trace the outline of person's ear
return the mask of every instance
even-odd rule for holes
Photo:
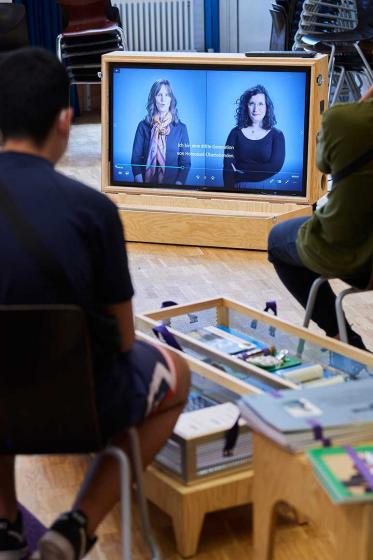
[[[68,137],[73,116],[73,109],[71,108],[62,109],[57,118],[57,129],[59,133],[65,137]]]

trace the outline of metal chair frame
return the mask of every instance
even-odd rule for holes
[[[346,326],[346,322],[342,304],[344,298],[350,294],[364,292],[373,290],[373,265],[372,267],[372,272],[370,280],[368,284],[365,288],[359,288],[351,286],[343,290],[337,295],[335,303],[336,316],[338,327],[340,340],[343,342],[348,343],[347,331]],[[321,285],[334,278],[323,276],[319,276],[313,283],[310,290],[307,302],[305,315],[303,325],[303,327],[308,328],[311,320],[319,289]]]

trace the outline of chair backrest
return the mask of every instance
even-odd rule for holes
[[[28,46],[29,42],[27,23],[26,12],[25,7],[21,4],[0,4],[0,51],[4,52],[23,47]]]
[[[96,413],[88,332],[84,313],[79,307],[63,305],[44,306],[0,306],[0,453],[24,454],[31,453],[44,453],[85,452],[97,450],[102,446]]]
[[[110,22],[107,15],[107,0],[58,0],[58,2],[65,12],[68,20],[68,26],[64,29],[64,33],[71,32],[77,32],[92,29],[104,29]]]

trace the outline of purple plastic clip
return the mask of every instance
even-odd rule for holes
[[[170,346],[180,351],[183,351],[182,347],[181,347],[172,333],[168,331],[167,327],[163,324],[161,324],[156,326],[152,329],[155,335],[156,335],[159,340],[161,336],[162,336],[165,342]]]
[[[311,418],[306,420],[307,421],[313,429],[314,439],[319,441],[322,443],[323,447],[330,447],[331,445],[331,441],[329,438],[325,438],[323,433],[323,429],[320,423],[315,420],[315,419]]]
[[[265,305],[264,312],[267,312],[272,311],[275,316],[277,316],[277,304],[275,300],[271,300],[273,301],[269,301],[265,302]]]
[[[344,448],[347,453],[351,458],[357,470],[364,479],[370,490],[373,492],[373,474],[368,467],[364,461],[358,454],[351,446],[345,446]]]

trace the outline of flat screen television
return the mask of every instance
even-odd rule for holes
[[[128,61],[124,57],[107,65],[109,89],[108,122],[109,184],[118,187],[150,189],[166,189],[174,191],[188,191],[306,197],[309,152],[310,86],[311,67],[307,64],[301,65],[252,63],[247,59],[233,65],[220,60],[219,66],[206,61],[190,64],[187,59],[182,62],[165,62],[154,59],[145,63],[140,60]]]

